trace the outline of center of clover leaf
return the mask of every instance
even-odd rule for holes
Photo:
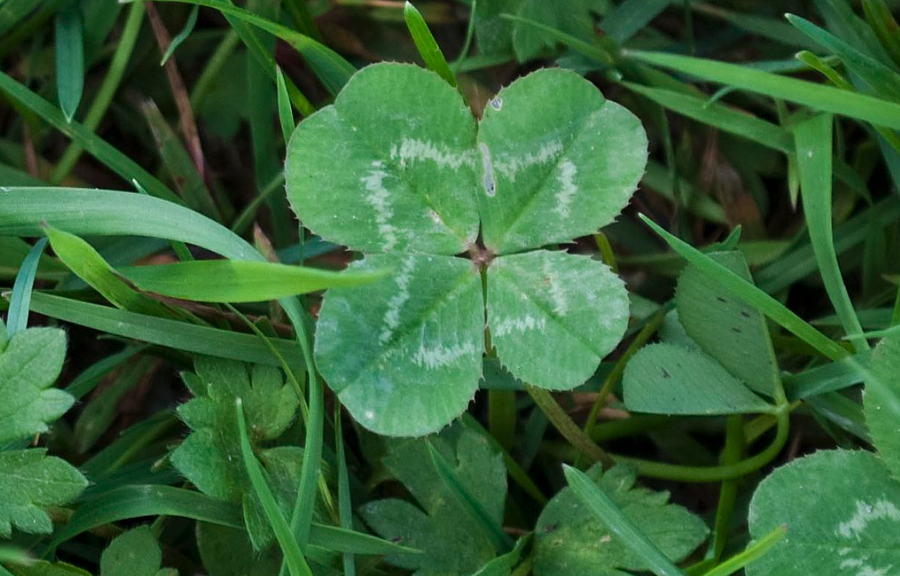
[[[350,265],[356,271],[392,268],[394,274],[362,287],[331,289],[325,296],[317,324],[315,354],[321,375],[356,419],[372,431],[391,436],[417,436],[437,431],[462,413],[475,394],[482,372],[486,322],[500,361],[517,378],[548,390],[572,389],[585,381],[622,338],[628,323],[628,299],[624,284],[607,266],[589,257],[540,249],[592,233],[612,221],[628,202],[645,170],[648,141],[639,120],[622,106],[609,101],[590,83],[573,72],[547,68],[517,80],[492,99],[478,123],[458,92],[433,72],[408,64],[382,63],[366,67],[354,75],[333,103],[300,122],[289,144],[286,165],[286,187],[291,205],[305,226],[326,239],[363,253],[365,258]],[[484,289],[478,268],[486,268]]]

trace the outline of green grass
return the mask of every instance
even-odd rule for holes
[[[900,534],[888,511],[867,524],[852,523],[854,501],[900,505],[891,415],[898,413],[900,313],[900,34],[894,0],[753,3],[622,0],[297,0],[5,1],[0,12],[0,503],[0,575],[135,571],[145,556],[147,573],[272,574],[555,576],[583,571],[691,576],[837,574],[846,560],[872,573],[899,563]],[[812,505],[801,486],[814,486],[829,506]],[[798,542],[821,551],[799,561]],[[129,565],[120,549],[141,546]]]

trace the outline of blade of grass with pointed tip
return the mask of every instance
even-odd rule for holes
[[[248,436],[241,398],[237,398],[235,404],[241,453],[246,471],[250,479],[253,490],[261,504],[265,515],[275,535],[291,576],[313,576],[309,567],[274,496],[264,477],[262,469],[253,452]]]
[[[744,66],[705,59],[657,52],[627,51],[625,56],[656,66],[676,71],[709,81],[765,95],[774,98],[780,98],[808,106],[823,111],[838,114],[895,129],[900,129],[900,104],[871,96],[846,91],[832,87],[778,75]]]
[[[792,152],[793,146],[790,131],[777,125],[740,111],[687,94],[664,89],[653,88],[625,82],[624,86],[633,91],[644,96],[658,104],[697,121],[745,138],[785,153]]]
[[[42,238],[31,248],[20,266],[13,288],[9,304],[6,329],[6,334],[9,339],[18,332],[23,330],[27,327],[28,317],[34,282],[40,260],[47,243],[47,238]]]
[[[121,81],[131,57],[140,29],[144,13],[144,7],[142,3],[135,3],[130,9],[120,36],[116,43],[116,50],[110,63],[105,77],[84,117],[83,127],[90,131],[95,130],[110,104]],[[54,167],[49,177],[49,183],[58,184],[69,174],[81,155],[83,148],[77,141],[72,141]]]
[[[814,117],[795,126],[794,131],[801,184],[801,197],[811,243],[826,290],[845,331],[858,353],[869,348],[868,343],[862,336],[862,328],[843,280],[834,246],[832,224],[832,116],[828,114]]]
[[[160,181],[89,129],[75,121],[69,122],[57,108],[4,73],[0,72],[0,90],[8,96],[39,116],[46,122],[84,148],[84,150],[126,181],[136,180],[153,196],[181,204],[180,198]]]
[[[176,2],[194,4],[215,9],[226,15],[235,17],[249,24],[257,27],[283,40],[296,49],[306,60],[312,70],[329,92],[336,95],[354,72],[355,68],[346,60],[331,49],[310,37],[255,14],[249,11],[232,5],[222,0],[158,0],[165,2]]]
[[[672,249],[694,265],[712,280],[720,284],[742,300],[755,307],[778,324],[832,360],[839,360],[849,355],[846,350],[813,327],[772,297],[683,241],[669,233],[641,213],[640,218],[669,244]]]
[[[77,236],[47,225],[45,231],[52,247],[58,258],[68,266],[75,274],[98,292],[111,303],[119,308],[147,315],[174,318],[178,316],[173,311],[163,304],[137,291],[124,280],[115,271],[91,245]]]
[[[71,122],[79,105],[83,93],[84,77],[84,44],[82,23],[79,3],[73,0],[56,13],[55,20],[55,36],[54,40],[57,90],[59,104],[67,122]]]
[[[668,559],[649,539],[645,534],[638,529],[604,492],[584,473],[572,467],[564,465],[564,473],[568,483],[582,502],[593,511],[602,522],[628,547],[649,565],[652,572],[658,576],[684,576],[683,572]]]
[[[337,287],[352,287],[374,281],[387,275],[388,270],[368,272],[342,272],[265,262],[221,260],[199,260],[163,265],[120,268],[119,272],[142,290],[185,300],[210,302],[231,303],[265,301]]]
[[[432,33],[423,17],[411,2],[407,1],[404,6],[404,17],[407,27],[415,45],[427,68],[435,72],[452,86],[457,88],[457,81]]]
[[[276,84],[277,104],[279,123],[285,144],[289,142],[291,136],[295,128],[295,124],[291,107],[290,97],[285,80],[285,78],[281,68],[276,66]]]
[[[160,66],[165,65],[169,58],[173,55],[175,51],[189,36],[192,32],[196,24],[199,10],[199,6],[194,5],[183,28],[175,37],[173,37],[160,62]]]
[[[140,109],[148,125],[160,157],[163,171],[168,173],[187,206],[217,221],[222,221],[222,216],[211,194],[199,173],[190,155],[173,129],[166,121],[153,101],[149,99],[140,105]]]
[[[786,17],[792,25],[820,45],[840,58],[844,65],[877,94],[883,98],[896,102],[900,101],[900,76],[892,69],[855,48],[850,44],[803,18],[789,13]]]
[[[454,472],[453,468],[444,457],[433,445],[430,441],[425,441],[434,467],[444,486],[457,502],[478,524],[493,543],[496,551],[500,553],[509,551],[514,545],[511,539],[497,526],[491,521],[489,515],[482,508],[476,499],[470,494]]]

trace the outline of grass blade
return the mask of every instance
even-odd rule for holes
[[[267,346],[255,336],[168,319],[149,316],[38,292],[33,295],[31,311],[63,321],[119,336],[187,352],[279,367],[280,363]],[[291,366],[298,366],[302,360],[293,341],[279,338],[270,338],[269,341],[287,361]]]
[[[165,120],[154,102],[149,100],[142,103],[140,107],[154,140],[161,160],[163,170],[168,173],[187,206],[217,221],[222,221],[222,215],[188,151],[184,146],[176,133]]]
[[[308,373],[309,383],[309,411],[305,433],[304,454],[296,500],[290,523],[290,532],[301,550],[305,550],[308,544],[315,506],[318,484],[324,432],[324,391],[314,371],[310,369]],[[281,574],[285,573],[286,561],[281,566]]]
[[[160,65],[161,66],[165,65],[169,58],[173,55],[175,51],[189,36],[195,27],[199,10],[199,6],[194,5],[182,30],[174,37],[172,39],[161,60]]]
[[[335,450],[337,465],[338,505],[340,526],[345,529],[351,529],[353,521],[353,511],[343,435],[342,415],[340,402],[336,400],[334,420],[335,426]],[[356,576],[356,567],[354,555],[346,552],[343,556],[343,566],[344,576]]]
[[[744,551],[730,558],[721,564],[704,574],[703,576],[729,576],[737,572],[765,554],[784,537],[787,531],[786,526],[782,525],[774,529],[768,534],[759,540],[750,544]]]
[[[217,260],[199,260],[155,266],[146,266],[122,268],[118,271],[142,290],[185,300],[225,303],[265,301],[337,287],[348,287],[361,285],[383,277],[390,271],[360,272],[341,272],[264,262]]]
[[[697,121],[745,138],[785,153],[791,152],[793,148],[792,138],[789,131],[777,125],[755,117],[745,112],[737,111],[717,103],[711,103],[707,100],[684,93],[670,90],[647,87],[627,82],[623,84],[629,89],[649,99],[658,104]]]
[[[194,491],[161,485],[132,485],[117,487],[84,502],[72,516],[64,528],[56,534],[51,543],[52,548],[98,526],[139,517],[162,515],[187,518],[234,528],[243,529],[244,525],[238,505],[216,499]]]
[[[803,207],[811,242],[826,290],[845,331],[858,353],[869,348],[868,343],[862,335],[862,329],[842,277],[834,245],[832,223],[832,115],[820,115],[794,126]]]
[[[564,465],[564,472],[568,483],[582,502],[619,538],[621,543],[629,548],[649,565],[651,571],[658,576],[684,576],[683,572],[676,566],[640,531],[602,490],[585,474],[575,468]]]
[[[34,282],[40,260],[47,243],[47,239],[42,238],[30,249],[19,269],[12,291],[7,319],[6,334],[8,338],[27,327],[28,317]]]
[[[801,104],[823,111],[838,114],[895,129],[900,129],[900,105],[883,99],[847,91],[832,87],[786,77],[734,64],[699,58],[654,52],[626,51],[628,57],[653,65],[687,74],[701,79]]]
[[[854,48],[853,46],[803,18],[788,13],[786,17],[793,26],[822,46],[839,57],[845,66],[876,93],[882,97],[896,102],[900,100],[900,77],[894,70]]]
[[[407,1],[404,6],[404,18],[408,29],[416,47],[426,66],[439,75],[453,87],[457,87],[457,81],[444,56],[421,13],[417,10],[411,2]]]
[[[290,138],[294,131],[295,125],[290,99],[284,75],[280,67],[276,67],[277,108],[278,110],[279,123],[285,144],[289,142]]]
[[[67,122],[71,122],[79,105],[83,93],[84,75],[84,45],[82,21],[78,2],[72,0],[55,15],[55,46],[57,93],[60,106]]]
[[[672,235],[642,214],[639,217],[669,244],[672,249],[695,266],[708,277],[719,284],[750,305],[755,307],[778,324],[832,360],[839,360],[849,355],[846,350],[817,330],[778,301],[688,244]]]
[[[45,230],[51,246],[59,259],[64,263],[78,276],[110,302],[118,308],[147,315],[174,318],[178,315],[163,304],[137,291],[120,276],[115,271],[91,245],[79,237],[47,225]]]
[[[88,153],[122,178],[127,182],[135,180],[153,196],[181,204],[180,198],[154,176],[84,126],[75,121],[69,122],[57,108],[4,73],[0,72],[0,90],[8,96],[39,116],[45,121],[71,139]]]
[[[900,64],[900,27],[894,17],[884,0],[862,0],[862,6],[865,14],[866,20],[872,28],[881,43],[889,53],[895,63]]]
[[[312,572],[308,566],[297,542],[293,537],[291,530],[265,479],[260,465],[253,453],[248,436],[246,422],[244,416],[241,398],[237,398],[235,404],[241,452],[246,470],[248,474],[253,489],[259,500],[284,556],[284,560],[288,567],[291,576],[312,576]]]
[[[14,188],[0,189],[0,235],[15,236],[43,236],[42,221],[78,236],[144,236],[179,241],[200,246],[231,259],[264,261],[251,245],[221,225],[179,204],[140,194],[116,191],[66,188]]]
[[[139,34],[144,12],[143,3],[135,3],[130,9],[121,35],[118,41],[115,53],[109,65],[108,71],[89,108],[84,118],[83,127],[90,131],[95,130],[109,106],[125,72]],[[83,148],[77,141],[73,141],[69,145],[49,176],[49,183],[58,184],[69,174],[81,155]]]

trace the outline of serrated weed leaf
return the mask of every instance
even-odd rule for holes
[[[23,532],[38,534],[49,534],[53,528],[51,520],[45,511],[48,507],[62,505],[76,498],[84,489],[88,483],[78,470],[62,459],[47,456],[45,449],[32,449],[28,450],[0,452],[0,538],[10,538],[13,526]]]
[[[201,357],[195,360],[195,371],[204,386],[192,385],[191,390],[204,393],[178,407],[177,413],[192,431],[171,455],[172,464],[203,493],[221,499],[239,503],[249,492],[249,480],[242,464],[238,432],[234,414],[234,403],[237,398],[242,398],[251,443],[255,446],[263,441],[275,439],[287,429],[295,417],[298,401],[295,392],[284,383],[282,375],[277,369],[258,365],[248,366],[238,362]]]
[[[895,478],[900,480],[900,333],[895,333],[883,339],[874,352],[871,362],[865,374],[865,391],[863,401],[866,423],[879,455]]]
[[[786,525],[787,535],[766,554],[747,568],[747,576],[806,576],[810,574],[868,576],[893,574],[900,565],[900,485],[876,456],[864,451],[835,450],[817,452],[777,469],[761,482],[751,502],[749,514],[750,534],[757,540],[781,525]]]
[[[4,350],[0,351],[0,444],[11,441],[28,438],[48,430],[47,424],[57,419],[71,407],[74,401],[71,395],[52,387],[62,368],[66,349],[66,336],[62,330],[54,328],[33,328],[19,332],[9,339]]]
[[[646,561],[618,539],[612,530],[601,521],[588,506],[583,503],[570,486],[560,491],[545,507],[535,527],[534,575],[539,576],[564,576],[572,574],[590,574],[598,576],[624,576],[631,571],[644,571],[650,569]],[[598,464],[586,473],[640,531],[664,554],[673,562],[683,559],[706,539],[709,530],[702,520],[679,506],[667,503],[668,493],[656,492],[634,486],[637,471],[629,465],[618,465],[604,474]]]
[[[390,440],[383,464],[391,474],[405,485],[419,506],[404,500],[394,499],[379,500],[363,505],[360,509],[361,516],[380,536],[422,551],[422,553],[387,557],[391,563],[423,574],[468,575],[479,569],[496,556],[494,545],[472,516],[463,509],[432,466],[427,445],[429,441],[453,467],[454,476],[477,501],[498,530],[501,525],[506,494],[506,472],[501,455],[494,453],[486,439],[475,432],[458,425],[446,429],[440,436],[424,439]]]
[[[498,356],[514,375],[546,389],[571,389],[585,381],[623,336],[629,316],[625,285],[604,266],[585,258],[533,250],[591,233],[612,221],[633,194],[647,161],[647,138],[638,119],[574,73],[559,69],[542,70],[514,82],[490,101],[478,125],[458,92],[434,73],[406,64],[380,63],[359,71],[331,105],[301,122],[290,141],[286,166],[287,195],[303,224],[325,238],[370,254],[355,270],[393,263],[394,276],[361,288],[330,290],[325,299],[318,324],[316,357],[323,376],[355,418],[372,431],[387,435],[418,436],[437,431],[463,412],[481,376],[485,306],[478,270],[487,267],[487,321],[497,340]],[[467,251],[472,261],[453,257]]]

